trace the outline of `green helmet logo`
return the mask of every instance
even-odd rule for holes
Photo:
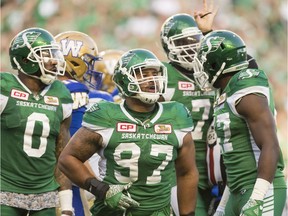
[[[23,33],[25,34],[25,37],[16,37],[14,41],[12,42],[11,47],[11,51],[18,50],[16,49],[21,49],[27,46],[27,43],[29,43],[32,48],[32,45],[37,39],[40,35],[40,33],[38,32],[32,31],[30,32]],[[28,41],[26,41],[24,43],[24,39]]]

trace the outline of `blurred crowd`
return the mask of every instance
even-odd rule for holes
[[[25,28],[35,26],[44,28],[56,35],[60,32],[71,30],[81,31],[89,35],[96,41],[99,51],[107,49],[116,49],[125,50],[139,47],[151,50],[162,60],[166,59],[160,43],[160,28],[165,19],[173,14],[182,12],[191,14],[202,7],[202,1],[172,0],[95,0],[91,1],[87,0],[1,0],[1,63],[0,67],[1,71],[11,71],[10,63],[8,54],[9,44],[13,36]],[[287,32],[288,10],[287,1],[283,0],[276,1],[272,0],[255,1],[251,0],[215,0],[215,5],[219,5],[219,10],[215,22],[214,29],[227,29],[238,33],[244,40],[248,48],[248,53],[254,56],[260,68],[268,74],[273,86],[278,114],[278,122],[279,138],[287,163],[287,151],[288,147],[287,134],[287,115],[288,111],[287,92]]]

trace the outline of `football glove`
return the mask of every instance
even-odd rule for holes
[[[112,208],[119,208],[124,211],[128,208],[134,207],[138,207],[139,205],[139,203],[131,198],[127,190],[131,187],[132,183],[130,183],[126,185],[109,185],[109,189],[106,194],[106,196],[104,200],[105,205],[106,205]],[[127,195],[124,194],[126,191]]]
[[[243,207],[241,211],[240,216],[261,216],[262,214],[263,208],[263,204],[264,202],[260,200],[255,200],[250,198],[248,201]]]
[[[212,215],[215,216],[225,216],[225,215],[224,211],[220,211],[218,210]]]

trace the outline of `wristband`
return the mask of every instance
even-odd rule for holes
[[[251,199],[257,200],[261,200],[261,202],[264,198],[270,186],[270,182],[266,180],[261,178],[257,178],[255,183],[254,188],[252,192]]]
[[[96,196],[96,198],[100,200],[104,200],[106,196],[106,194],[109,189],[109,185],[100,181],[95,178],[88,178],[85,182],[85,189],[89,191],[91,193]]]
[[[72,190],[63,190],[58,192],[59,199],[60,201],[61,211],[71,211],[73,212],[74,210],[72,206]]]

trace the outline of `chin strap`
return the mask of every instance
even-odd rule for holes
[[[220,75],[224,69],[226,65],[226,61],[225,63],[224,61],[221,67],[218,71],[214,76],[211,82],[212,87],[213,86],[217,79]]]
[[[18,70],[23,73],[27,75],[28,76],[41,80],[41,82],[45,84],[45,85],[49,85],[53,83],[57,78],[57,76],[55,76],[48,74],[44,74],[43,76],[43,73],[40,77],[28,74],[25,72],[17,61],[15,57],[14,56],[13,60],[16,65]]]
[[[16,65],[18,70],[21,71],[21,72],[26,74],[23,69],[22,69],[20,65],[16,59],[17,58],[13,57],[13,60]]]
[[[131,96],[138,99],[142,102],[148,104],[153,104],[157,102],[160,97],[160,95],[159,94],[155,95],[150,94],[146,93],[139,93],[134,96]]]
[[[53,76],[49,74],[44,74],[46,75],[41,75],[40,78],[41,82],[47,85],[49,85],[53,83],[57,78],[57,76]]]

